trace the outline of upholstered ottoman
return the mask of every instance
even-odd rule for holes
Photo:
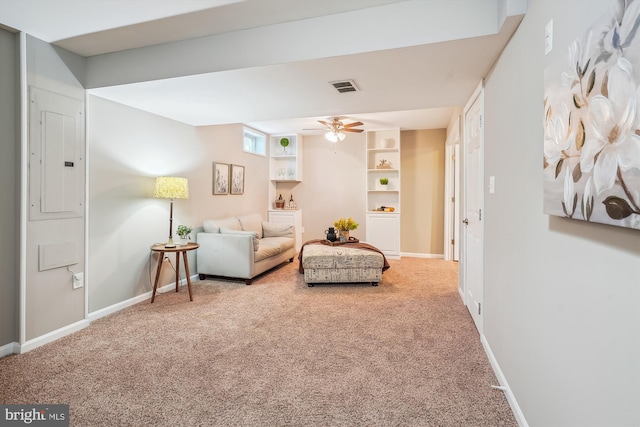
[[[305,245],[300,262],[304,272],[304,279],[310,288],[316,283],[345,283],[370,282],[373,286],[377,286],[382,277],[383,268],[385,264],[385,260],[382,254],[371,250],[355,248],[348,245],[340,245],[332,246],[321,244]]]

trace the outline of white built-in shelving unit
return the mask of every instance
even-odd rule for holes
[[[378,248],[391,258],[400,258],[400,224],[401,174],[400,150],[401,145],[399,128],[390,130],[372,131],[367,132],[366,155],[367,166],[366,179],[367,197],[366,203],[367,207],[366,220],[366,241]],[[380,178],[388,178],[388,184],[383,186],[380,182]]]

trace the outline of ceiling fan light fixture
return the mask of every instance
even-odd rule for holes
[[[338,141],[338,134],[332,131],[330,131],[325,134],[325,138],[329,141],[334,143]],[[344,135],[343,138],[341,139],[344,139]]]

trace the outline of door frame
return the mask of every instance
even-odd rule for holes
[[[473,318],[481,337],[483,332],[484,307],[483,306],[478,314],[471,313],[472,307],[475,311],[474,305],[468,299],[468,286],[467,269],[469,256],[468,247],[467,227],[464,224],[466,218],[467,212],[468,190],[465,184],[468,173],[467,166],[466,152],[468,141],[468,136],[466,130],[466,122],[467,114],[470,108],[479,97],[481,100],[481,136],[482,140],[481,145],[481,155],[482,159],[479,168],[482,182],[484,182],[484,81],[481,81],[465,105],[461,118],[461,131],[460,162],[461,166],[460,171],[460,200],[459,207],[460,219],[459,223],[461,227],[460,238],[459,286],[458,291],[464,303],[472,315],[472,316],[478,316],[478,322],[475,317]],[[482,296],[484,289],[484,275],[483,271],[478,280],[480,280],[480,295]],[[481,246],[484,247],[484,217],[479,221],[482,228]],[[480,210],[484,212],[484,194],[482,194]],[[484,257],[484,249],[478,256]],[[485,264],[482,259],[481,265]]]
[[[459,196],[460,180],[460,157],[459,153],[460,141],[460,122],[461,116],[457,117],[457,126],[453,126],[451,132],[447,137],[445,144],[445,191],[444,204],[445,208],[444,217],[444,260],[459,261],[459,248],[460,244],[459,237],[459,216],[460,210],[458,206],[460,200]]]

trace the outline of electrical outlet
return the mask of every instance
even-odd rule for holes
[[[72,276],[73,278],[73,289],[77,289],[83,287],[84,285],[84,274],[82,273],[77,273]]]

